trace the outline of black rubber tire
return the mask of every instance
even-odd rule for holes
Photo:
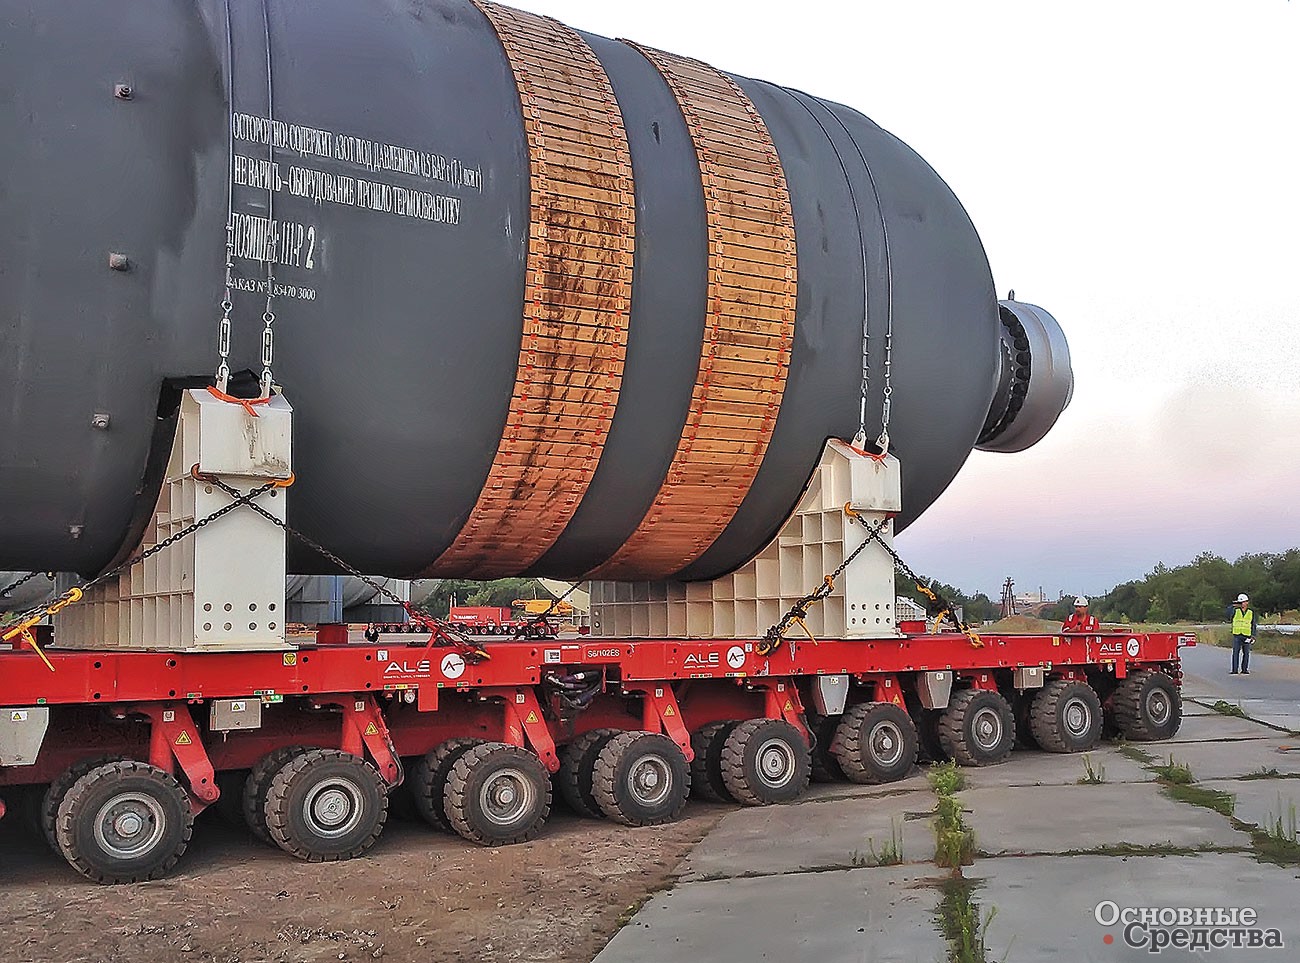
[[[587,818],[600,818],[604,816],[595,797],[593,786],[595,761],[606,744],[623,730],[606,728],[587,731],[562,748],[560,755],[561,766],[555,777],[555,782],[564,801],[575,814]]]
[[[1004,762],[1012,752],[1016,741],[1014,714],[1009,703],[999,693],[989,690],[967,689],[954,694],[947,709],[942,714],[939,725],[939,738],[945,753],[959,764],[966,766],[988,766]]]
[[[1139,669],[1120,682],[1112,698],[1112,706],[1116,727],[1124,738],[1133,741],[1158,741],[1172,738],[1181,726],[1182,710],[1181,693],[1173,680],[1162,672]]]
[[[552,799],[552,787],[549,773],[535,754],[520,747],[499,743],[486,743],[469,749],[457,760],[448,777],[445,804],[446,814],[453,829],[465,839],[486,846],[504,845],[528,841],[541,830],[550,811]],[[496,791],[499,783],[501,793],[508,789],[521,800],[515,812],[506,811],[494,816],[484,804]],[[511,805],[514,796],[503,804]]]
[[[254,765],[245,781],[241,799],[242,812],[245,824],[257,839],[268,844],[272,842],[265,816],[267,794],[274,776],[294,757],[310,751],[309,747],[294,746],[278,748],[270,752]]]
[[[727,737],[739,725],[739,721],[719,721],[707,724],[692,734],[691,740],[694,757],[690,764],[691,776],[691,791],[697,799],[714,802],[730,803],[735,801],[725,784],[722,771],[722,755]]]
[[[444,832],[454,832],[445,812],[445,803],[447,780],[452,768],[464,753],[475,747],[485,744],[486,740],[475,738],[458,738],[445,741],[436,746],[416,763],[409,776],[410,789],[418,814],[431,826]]]
[[[159,878],[169,871],[184,854],[192,835],[194,819],[188,794],[175,777],[146,763],[128,760],[106,763],[82,775],[65,793],[58,810],[56,832],[59,850],[73,868],[87,878],[99,883],[130,883]],[[105,810],[111,814],[120,807],[125,807],[148,837],[140,841],[140,849],[130,852],[124,849],[114,854],[97,835],[95,822]],[[107,837],[109,828],[106,824],[102,835]]]
[[[829,783],[842,782],[847,778],[831,747],[841,716],[826,716],[817,721],[812,727],[814,738],[811,757],[811,781],[821,783]]]
[[[356,857],[370,849],[378,839],[386,822],[388,810],[387,787],[374,767],[358,756],[335,749],[313,749],[291,758],[275,775],[266,794],[265,817],[271,840],[290,855],[311,862],[337,861]],[[314,803],[323,800],[343,803],[345,817],[341,826],[332,826],[325,820],[326,812],[332,817],[334,810],[318,811]]]
[[[916,764],[919,746],[919,735],[914,722],[903,707],[890,703],[874,702],[850,706],[842,716],[831,743],[831,751],[847,779],[857,784],[878,784],[896,781],[908,775]]]
[[[725,785],[738,803],[753,806],[792,802],[801,796],[809,784],[811,773],[811,753],[805,737],[792,725],[784,720],[767,718],[743,721],[728,736],[723,751],[722,768]],[[768,762],[781,767],[767,770]]]
[[[1077,753],[1093,749],[1100,742],[1103,720],[1101,701],[1096,692],[1085,682],[1062,680],[1047,683],[1034,697],[1029,713],[1029,728],[1039,748],[1053,753]]]
[[[52,781],[41,796],[38,814],[39,826],[52,850],[56,853],[61,853],[57,839],[56,828],[58,810],[67,792],[75,783],[92,770],[113,762],[126,761],[126,757],[119,755],[102,755],[79,761],[72,765]]]
[[[641,731],[627,731],[617,735],[604,746],[596,759],[593,782],[594,795],[603,813],[612,820],[628,826],[647,826],[664,824],[677,820],[686,804],[692,783],[690,767],[681,748],[664,734]]]

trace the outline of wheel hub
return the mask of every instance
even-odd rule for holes
[[[530,780],[519,769],[507,768],[492,774],[484,783],[479,796],[480,808],[487,819],[495,825],[506,826],[516,822],[530,811],[533,806],[535,791]]]
[[[671,767],[663,757],[656,754],[643,756],[631,768],[628,778],[628,788],[638,803],[647,806],[653,806],[663,802],[671,791],[672,785]]]
[[[903,741],[902,734],[898,727],[892,722],[881,722],[872,730],[868,743],[872,756],[880,765],[888,767],[897,762],[901,757],[903,750]]]
[[[971,731],[973,739],[981,749],[992,750],[1001,743],[1003,730],[1002,721],[998,713],[990,708],[983,708],[976,713],[971,725]]]
[[[756,758],[756,768],[760,781],[769,788],[781,788],[788,783],[797,767],[794,751],[785,740],[772,738],[763,743],[759,748]]]
[[[94,834],[96,842],[105,853],[117,859],[133,859],[146,854],[157,845],[164,833],[166,817],[158,800],[144,793],[131,792],[118,795],[108,800],[97,812],[94,822]]]
[[[1159,689],[1155,689],[1147,696],[1147,713],[1153,724],[1159,726],[1167,722],[1171,711],[1171,704],[1166,694]]]
[[[351,832],[361,820],[363,815],[362,797],[358,788],[349,781],[339,778],[322,781],[306,798],[303,813],[306,822],[314,834],[328,838],[335,838]]]
[[[1064,708],[1063,719],[1066,730],[1071,736],[1080,737],[1086,734],[1091,724],[1091,712],[1081,699],[1071,699]]]

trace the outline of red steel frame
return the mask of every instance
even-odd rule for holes
[[[904,692],[917,672],[951,670],[962,685],[997,689],[1017,667],[1043,667],[1048,678],[1081,677],[1088,671],[1123,678],[1137,667],[1160,668],[1179,680],[1178,648],[1196,643],[1194,635],[1103,632],[1099,634],[989,635],[976,641],[955,632],[866,641],[788,642],[766,658],[755,653],[755,640],[609,640],[585,638],[490,643],[490,660],[474,663],[453,649],[417,644],[322,644],[293,651],[189,654],[91,651],[47,651],[53,672],[34,651],[0,652],[0,708],[54,707],[44,747],[35,766],[0,769],[0,786],[47,782],[78,760],[102,751],[124,752],[186,776],[196,810],[218,798],[216,772],[248,768],[270,750],[287,744],[331,747],[371,758],[390,786],[402,779],[401,756],[420,756],[446,738],[476,736],[532,748],[552,772],[559,768],[557,746],[594,727],[641,729],[666,733],[691,760],[690,732],[713,720],[757,717],[784,718],[806,734],[799,680],[818,675],[848,675],[874,701],[904,702]],[[544,702],[543,676],[580,671],[601,672],[606,689],[632,698],[598,696],[590,707],[561,722]],[[192,712],[213,698],[261,700],[265,708],[262,728],[208,734],[205,714]]]

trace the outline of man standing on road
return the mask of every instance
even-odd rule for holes
[[[1233,614],[1232,623],[1233,642],[1232,649],[1232,666],[1230,674],[1238,674],[1238,663],[1240,655],[1240,674],[1250,674],[1248,669],[1250,649],[1256,629],[1256,615],[1250,607],[1249,597],[1244,593],[1238,595],[1236,609]]]

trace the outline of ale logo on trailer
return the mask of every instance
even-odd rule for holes
[[[449,679],[457,679],[463,675],[466,667],[465,659],[457,653],[450,653],[442,659],[440,666],[443,675]]]
[[[745,664],[745,653],[743,647],[736,645],[729,648],[726,655],[726,659],[729,666],[734,669],[739,669]]]
[[[1127,655],[1131,658],[1135,658],[1139,655],[1140,649],[1140,641],[1136,638],[1130,638],[1127,642],[1126,647]]]

